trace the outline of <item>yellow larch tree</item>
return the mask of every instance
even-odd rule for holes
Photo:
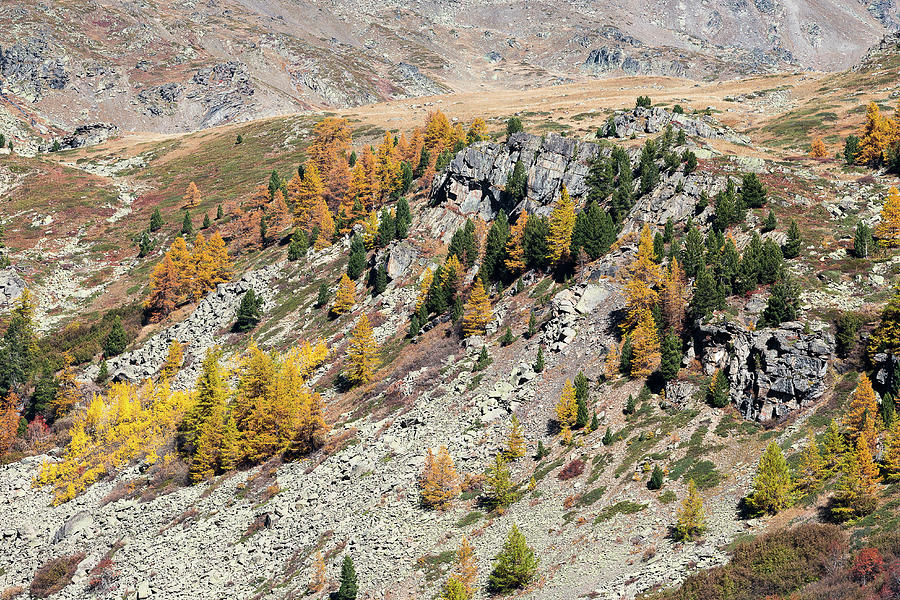
[[[608,349],[604,364],[604,375],[608,381],[615,378],[619,375],[621,360],[621,348],[625,341],[618,343],[613,341]]]
[[[334,302],[331,308],[331,313],[335,315],[342,315],[351,311],[356,303],[356,289],[355,282],[350,279],[348,275],[344,273],[341,278],[335,298]]]
[[[173,339],[169,345],[166,358],[159,372],[159,377],[161,381],[169,381],[176,375],[183,365],[184,357],[182,344],[177,339]]]
[[[871,381],[864,372],[860,377],[857,386],[850,396],[848,408],[843,418],[843,424],[849,439],[854,447],[858,439],[870,429],[871,425],[866,423],[867,415],[871,415],[872,420],[879,412],[878,400],[872,386]],[[867,436],[866,443],[870,442]]]
[[[556,411],[557,421],[564,432],[570,430],[575,423],[577,415],[577,401],[574,388],[570,380],[566,379],[560,398],[556,406]]]
[[[149,297],[144,303],[144,307],[150,318],[150,322],[156,322],[161,320],[175,309],[181,303],[182,297],[179,290],[180,278],[170,256],[166,254],[160,262],[155,266],[150,278],[151,289]]]
[[[627,331],[636,326],[645,313],[653,310],[659,300],[659,296],[654,288],[660,283],[661,277],[660,267],[654,260],[653,239],[649,227],[645,225],[640,235],[638,249],[636,256],[626,269],[625,293],[626,297],[626,315],[622,326],[623,330]]]
[[[880,165],[884,159],[884,153],[896,137],[895,125],[889,119],[882,115],[877,104],[873,101],[869,103],[856,160],[860,164]]]
[[[424,143],[431,153],[433,160],[448,145],[451,133],[451,128],[450,123],[445,114],[440,109],[427,114],[424,136]]]
[[[690,478],[688,485],[688,495],[684,500],[680,509],[677,514],[677,519],[675,527],[675,536],[677,540],[688,541],[695,539],[704,533],[707,527],[706,522],[706,514],[702,499],[693,478]]]
[[[488,139],[488,130],[486,122],[483,118],[478,117],[474,119],[467,133],[466,138],[467,144],[472,144],[478,142],[483,141]]]
[[[507,437],[507,446],[505,451],[505,455],[508,460],[515,460],[526,455],[526,445],[522,426],[516,415],[512,415],[510,425]]]
[[[376,211],[372,210],[363,222],[363,241],[366,249],[370,251],[374,249],[377,241],[379,225],[379,218]]]
[[[809,155],[813,158],[825,158],[827,155],[827,150],[823,141],[821,137],[817,136],[813,140],[810,147]]]
[[[575,205],[565,185],[562,185],[560,197],[553,209],[549,218],[549,229],[547,241],[548,253],[547,258],[553,266],[557,265],[570,256],[572,237],[576,219],[575,210]]]
[[[857,441],[854,449],[849,451],[842,466],[842,476],[838,484],[832,507],[832,515],[840,520],[847,520],[866,515],[872,512],[877,505],[881,479],[879,473],[878,467],[875,463],[868,445],[861,436]]]
[[[67,413],[77,402],[81,397],[80,385],[76,378],[73,358],[69,352],[63,353],[63,367],[57,376],[57,390],[53,400],[53,406],[54,414],[59,417]]]
[[[422,503],[426,507],[438,510],[444,510],[450,507],[454,499],[459,496],[460,492],[459,478],[453,461],[449,454],[446,446],[441,446],[436,454],[429,448],[426,457],[424,468],[419,479]]]
[[[327,583],[326,576],[326,569],[323,557],[321,551],[317,550],[313,564],[313,570],[308,587],[311,592],[316,593],[321,592],[325,587]]]
[[[319,250],[330,245],[335,233],[335,224],[333,216],[324,199],[320,199],[315,205],[310,215],[310,232],[317,229],[317,233],[314,244],[314,249]]]
[[[632,333],[632,347],[631,376],[637,378],[647,377],[659,366],[661,358],[659,338],[656,323],[650,311],[645,310],[639,318],[636,326]]]
[[[457,551],[456,560],[452,572],[452,576],[461,583],[465,592],[467,597],[470,598],[474,595],[477,579],[478,568],[473,549],[466,536],[463,536]]]
[[[463,332],[466,337],[479,335],[484,335],[487,326],[492,317],[492,314],[490,301],[485,291],[481,278],[477,277],[472,287],[469,298],[465,305],[462,323],[462,328]]]
[[[819,450],[818,444],[812,431],[808,438],[807,444],[801,455],[797,476],[795,480],[796,487],[803,493],[809,493],[814,491],[819,488],[824,477],[825,471],[825,463]]]
[[[521,272],[525,269],[523,241],[525,228],[528,220],[528,213],[522,212],[519,216],[515,224],[510,228],[510,232],[506,247],[506,254],[505,265],[508,271],[513,274],[517,274]]]
[[[16,437],[20,418],[18,411],[18,407],[20,400],[17,394],[10,390],[7,395],[0,399],[0,456],[9,451]]]
[[[302,228],[308,233],[312,231],[311,219],[315,208],[324,198],[325,188],[318,168],[314,162],[308,161],[304,171],[304,175],[292,199],[296,225]]]
[[[180,305],[188,301],[193,296],[192,292],[195,278],[195,270],[196,262],[194,256],[189,250],[186,241],[182,236],[177,236],[166,254],[171,258],[178,280],[178,299],[177,304]]]
[[[424,272],[419,288],[419,293],[417,297],[415,308],[416,312],[418,312],[427,300],[429,291],[431,287],[434,277],[434,270],[429,267]]]
[[[393,135],[389,132],[385,132],[383,140],[377,149],[376,158],[376,172],[378,179],[381,183],[380,190],[380,202],[383,203],[399,190],[402,184],[401,165],[397,157],[397,153]]]
[[[201,195],[199,190],[197,186],[194,181],[191,181],[188,186],[183,197],[185,201],[187,206],[191,207],[195,207],[199,205],[201,199]]]
[[[900,192],[896,187],[892,186],[889,190],[881,210],[880,218],[874,229],[874,237],[878,240],[880,245],[887,247],[895,247],[900,245]]]
[[[360,385],[368,383],[372,380],[377,359],[378,349],[370,322],[366,315],[362,315],[351,333],[351,338],[348,348],[348,377],[353,384]]]
[[[667,326],[678,334],[682,332],[685,317],[687,300],[685,280],[684,274],[677,259],[673,257],[664,277],[660,297],[663,318]]]

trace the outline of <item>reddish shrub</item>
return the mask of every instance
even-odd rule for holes
[[[585,462],[580,459],[574,459],[565,466],[558,474],[558,479],[562,481],[567,481],[583,473],[585,468]]]
[[[853,579],[862,583],[862,585],[866,585],[870,582],[881,572],[884,567],[884,561],[881,554],[877,548],[870,547],[868,548],[863,548],[857,555],[852,564],[850,572]]]
[[[35,598],[46,598],[60,591],[70,584],[78,565],[86,556],[82,553],[52,559],[39,568],[35,574],[30,587],[30,595]]]

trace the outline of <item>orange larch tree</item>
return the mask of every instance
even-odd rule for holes
[[[188,186],[183,197],[188,207],[195,207],[199,205],[201,199],[201,195],[199,190],[197,186],[194,181],[191,181]]]
[[[644,311],[639,318],[636,326],[632,333],[632,348],[631,377],[647,377],[659,366],[661,357],[657,326],[650,311]]]
[[[481,278],[476,277],[468,300],[465,306],[462,325],[463,334],[467,337],[479,335],[483,335],[492,316],[491,306],[490,301],[485,291]]]
[[[549,229],[547,241],[548,253],[547,257],[553,267],[557,265],[569,256],[571,248],[572,236],[576,219],[574,202],[564,184],[561,189],[560,198],[552,210],[549,220]]]
[[[356,302],[356,289],[355,284],[345,272],[341,277],[333,305],[330,312],[335,315],[340,315],[345,314],[351,311]]]
[[[879,242],[879,244],[885,247],[895,247],[900,245],[900,192],[896,187],[892,186],[889,190],[881,210],[879,222],[875,225],[874,236]]]
[[[353,384],[363,385],[371,381],[374,374],[374,370],[377,358],[378,350],[371,325],[367,316],[363,315],[359,320],[351,333],[351,338],[348,349],[348,377]]]
[[[441,446],[436,454],[429,448],[426,457],[424,468],[419,479],[422,503],[426,507],[438,510],[444,510],[450,507],[453,501],[460,493],[459,480],[454,463],[447,450],[447,446]]]
[[[523,240],[525,228],[528,220],[528,214],[523,212],[518,218],[515,224],[510,228],[510,232],[506,247],[506,254],[505,265],[508,271],[513,274],[517,274],[525,269]]]

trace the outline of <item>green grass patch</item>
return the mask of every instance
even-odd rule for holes
[[[620,514],[626,515],[640,512],[647,508],[647,504],[631,502],[632,501],[623,501],[602,509],[595,519],[593,524],[597,524],[608,521]]]

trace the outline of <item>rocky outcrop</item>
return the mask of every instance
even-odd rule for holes
[[[778,328],[767,328],[751,331],[738,324],[729,321],[698,325],[695,343],[699,347],[697,352],[706,373],[710,375],[717,369],[722,369],[730,381],[729,398],[747,419],[762,421],[781,418],[793,411],[807,406],[822,396],[826,390],[825,376],[834,354],[834,338],[827,330],[807,331],[803,323],[795,322],[782,323]]]
[[[685,61],[674,58],[661,58],[655,49],[628,49],[621,46],[605,45],[591,51],[585,61],[582,68],[592,74],[601,75],[617,72],[621,72],[627,75],[649,75],[679,77],[684,77],[689,65]]]
[[[745,136],[739,134],[715,121],[710,115],[691,115],[674,113],[660,107],[647,108],[637,107],[629,111],[618,111],[609,119],[603,128],[603,132],[606,137],[628,138],[639,133],[657,133],[662,131],[670,124],[674,130],[682,130],[689,136],[710,139],[721,139],[740,144],[749,144],[750,140]]]
[[[586,193],[585,178],[589,169],[589,162],[600,150],[598,145],[554,135],[543,137],[517,132],[505,143],[486,142],[465,148],[454,157],[447,171],[435,177],[432,189],[433,203],[456,202],[464,214],[477,214],[487,219],[493,218],[501,208],[509,213],[522,210],[539,213],[557,197],[563,183],[573,196],[580,197]],[[528,174],[527,198],[519,205],[515,204],[512,198],[503,191],[517,161],[522,161]]]
[[[4,48],[0,47],[0,72],[4,79],[4,88],[9,87],[12,92],[34,101],[39,100],[47,90],[62,90],[68,85],[70,77],[63,62],[59,59],[46,41],[36,36]]]
[[[237,281],[220,284],[199,303],[190,316],[181,322],[169,327],[147,341],[139,348],[108,360],[109,373],[113,380],[138,382],[156,375],[166,358],[170,343],[175,339],[185,345],[186,364],[173,382],[173,388],[180,389],[190,387],[195,380],[202,357],[207,349],[221,343],[221,333],[234,322],[236,310],[242,297],[249,289],[253,289],[264,301],[263,307],[265,311],[270,282],[280,274],[282,264],[275,264],[256,271],[247,272]],[[87,369],[86,375],[92,379],[96,376],[97,366]]]
[[[99,144],[112,137],[118,136],[119,128],[113,124],[105,123],[97,123],[76,127],[72,133],[65,136],[59,140],[59,150],[66,150],[92,146]],[[40,152],[46,152],[51,150],[52,146],[46,145],[39,148]]]
[[[578,200],[584,199],[588,191],[586,179],[592,159],[600,153],[606,157],[610,151],[595,144],[552,135],[541,137],[524,133],[516,133],[505,143],[482,143],[465,148],[454,157],[446,171],[435,177],[432,189],[432,204],[454,204],[463,215],[475,215],[491,220],[501,208],[511,215],[521,212],[548,214],[563,185]],[[684,173],[683,167],[671,173],[661,167],[659,182],[651,192],[638,197],[622,228],[624,233],[640,229],[644,223],[661,226],[670,218],[677,224],[691,217],[702,224],[711,213],[711,208],[698,215],[695,210],[704,190],[711,197],[726,185],[726,180],[703,172]],[[507,180],[519,159],[524,164],[528,180],[525,200],[517,203],[504,191]],[[633,167],[637,165],[640,151],[632,148],[630,155]],[[639,189],[639,176],[634,188]]]
[[[11,266],[0,270],[0,313],[10,309],[26,288],[26,283]]]

